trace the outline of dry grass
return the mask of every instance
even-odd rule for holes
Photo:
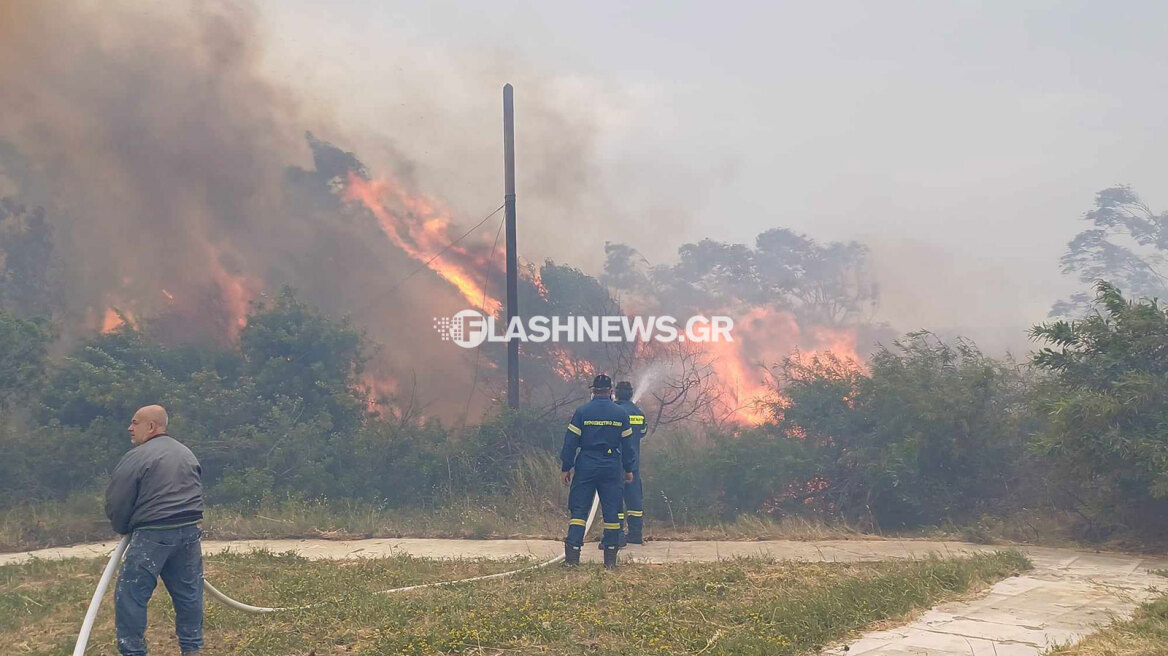
[[[114,535],[103,513],[101,498],[95,494],[78,494],[63,502],[46,502],[18,506],[0,510],[0,551],[16,551],[110,539]]]
[[[433,509],[397,509],[350,501],[312,502],[290,501],[266,503],[254,508],[208,507],[204,526],[208,539],[248,539],[313,538],[342,539],[415,537],[441,538],[498,539],[508,538],[561,539],[566,529],[567,515],[561,504],[528,496],[478,499],[467,497]],[[53,503],[19,507],[0,512],[0,553],[114,539],[98,502],[79,497],[67,503]],[[789,540],[860,539],[867,537],[844,526],[803,519],[743,515],[732,521],[674,525],[666,518],[646,517],[646,536],[652,540],[682,539]]]
[[[590,565],[570,570],[551,568],[501,580],[387,596],[372,595],[371,591],[419,582],[451,579],[513,568],[520,562],[442,561],[405,557],[344,561],[311,561],[289,554],[219,555],[207,558],[207,577],[230,594],[254,603],[277,605],[327,601],[319,610],[265,616],[245,615],[209,601],[206,616],[206,655],[233,654],[244,656],[299,656],[333,654],[581,654],[662,654],[685,653],[793,656],[814,653],[819,647],[881,622],[902,619],[938,603],[977,590],[1030,566],[1020,554],[1009,552],[961,559],[852,564],[803,564],[751,558],[712,563],[626,566],[613,573]],[[8,653],[48,656],[69,652],[102,560],[37,561],[0,568],[0,642]],[[152,602],[148,637],[154,654],[177,654],[172,631],[173,613],[166,593],[158,593]],[[91,653],[113,653],[113,614],[106,604],[97,624]]]
[[[254,507],[211,506],[204,525],[209,539],[335,538],[340,539],[416,537],[490,539],[508,538],[561,539],[566,528],[565,489],[560,483],[558,458],[548,454],[531,454],[510,473],[507,496],[447,498],[436,508],[390,508],[366,502],[346,500],[314,501],[271,500]],[[100,493],[77,494],[65,501],[22,506],[0,511],[0,551],[18,551],[114,538],[104,519]],[[646,516],[646,536],[652,540],[688,539],[747,540],[779,539],[808,540],[875,538],[839,522],[832,523],[817,519],[747,514],[725,521],[686,514],[653,516]],[[1017,511],[1006,517],[986,517],[967,526],[952,526],[886,533],[887,537],[949,539],[1000,545],[1037,544],[1048,546],[1085,546],[1068,535],[1072,519],[1047,512]],[[1098,546],[1137,550],[1139,545],[1115,542]],[[1158,545],[1143,545],[1150,550]]]
[[[362,501],[345,500],[313,501],[270,500],[253,507],[211,506],[204,527],[210,539],[335,538],[340,539],[416,537],[490,539],[510,538],[561,539],[566,529],[566,489],[560,484],[558,459],[552,454],[529,454],[510,472],[506,496],[446,498],[436,507],[391,508]],[[28,550],[115,538],[104,519],[100,492],[77,494],[63,502],[48,502],[0,510],[0,552]],[[875,538],[840,522],[745,513],[727,521],[686,512],[646,516],[646,537],[651,540],[689,539],[746,540],[783,539],[797,540],[868,539]],[[1042,511],[1017,511],[1006,517],[987,517],[965,526],[952,526],[886,533],[884,537],[949,539],[1000,545],[1037,544],[1048,546],[1086,546],[1069,536],[1070,518]],[[1107,545],[1091,545],[1131,550],[1154,549],[1158,546],[1113,542]]]
[[[338,539],[415,537],[420,538],[533,538],[561,539],[566,529],[566,490],[560,483],[558,458],[549,454],[531,454],[510,473],[507,496],[446,498],[438,507],[389,508],[367,502],[347,500],[313,501],[270,500],[253,507],[210,506],[204,526],[209,539],[334,538]],[[115,538],[104,519],[101,493],[76,494],[67,501],[20,506],[0,511],[0,551],[19,551]],[[848,527],[807,519],[743,515],[731,521],[696,519],[685,524],[669,516],[649,516],[645,519],[648,539],[842,539],[864,537]]]
[[[451,499],[434,509],[388,508],[360,501],[303,502],[299,501],[268,502],[256,507],[209,507],[205,527],[209,539],[257,539],[312,538],[339,539],[383,538],[562,539],[566,526],[563,488],[532,471],[518,470],[511,495],[503,497]],[[1163,551],[1163,545],[1133,543],[1117,539],[1105,544],[1087,544],[1074,540],[1065,528],[1069,519],[1047,513],[1029,512],[1004,518],[987,518],[968,526],[952,526],[868,535],[844,524],[806,518],[743,514],[730,521],[709,520],[675,524],[670,517],[647,516],[645,533],[650,540],[787,540],[877,539],[881,537],[942,539],[1008,546],[1030,544],[1071,548],[1087,546],[1122,551]],[[0,511],[0,553],[114,539],[102,512],[99,495],[78,495],[64,502],[21,506]]]

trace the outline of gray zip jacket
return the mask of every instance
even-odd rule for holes
[[[125,535],[138,528],[193,523],[201,520],[204,507],[200,464],[189,448],[163,433],[128,451],[113,471],[106,493],[105,512],[116,532]]]

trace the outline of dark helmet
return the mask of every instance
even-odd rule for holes
[[[612,386],[612,381],[610,377],[604,374],[600,374],[595,377],[591,386],[592,390],[601,391],[611,390]]]
[[[631,399],[633,392],[633,387],[630,381],[621,381],[616,384],[615,391],[616,397],[621,400],[627,400]]]

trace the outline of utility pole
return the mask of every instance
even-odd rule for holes
[[[506,304],[507,326],[511,326],[511,321],[518,316],[517,287],[518,274],[517,261],[515,171],[514,158],[514,122],[513,89],[512,84],[506,84],[503,89],[504,147],[505,171],[505,210],[507,291]],[[519,340],[514,338],[507,341],[508,357],[508,404],[511,409],[519,409]]]

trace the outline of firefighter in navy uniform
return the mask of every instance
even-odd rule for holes
[[[633,452],[634,467],[632,480],[625,483],[623,496],[624,510],[620,519],[628,523],[627,543],[643,545],[643,495],[640,471],[640,443],[646,432],[645,414],[631,401],[634,389],[629,381],[619,381],[615,388],[616,402],[628,415],[633,434],[629,441],[629,447]]]
[[[579,563],[588,514],[591,508],[594,493],[599,495],[603,518],[604,535],[601,543],[606,568],[616,567],[621,532],[619,514],[622,506],[623,484],[632,480],[636,466],[635,453],[629,442],[633,434],[626,411],[611,400],[612,381],[606,374],[595,376],[591,389],[592,400],[576,409],[565,433],[561,456],[563,483],[571,485],[568,501],[571,518],[565,543],[565,563],[572,566]]]

